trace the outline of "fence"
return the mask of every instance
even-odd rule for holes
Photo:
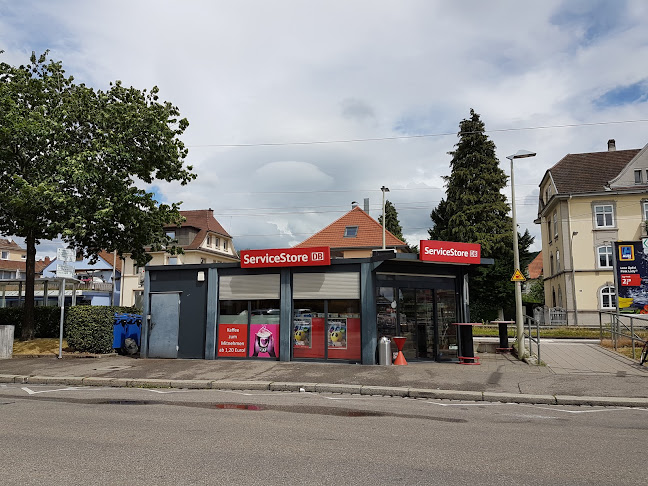
[[[648,330],[648,316],[632,314],[618,314],[614,312],[606,311],[599,311],[600,340],[604,339],[604,317],[609,318],[609,330],[614,349],[617,350],[620,338],[626,338],[631,340],[632,352],[633,359],[636,359],[636,342],[640,342],[642,347],[646,341],[634,332],[638,329]],[[607,323],[606,325],[606,333],[607,331]]]
[[[537,307],[533,309],[533,318],[539,325],[548,326],[556,326],[567,325],[567,313],[566,309],[558,307],[551,308],[547,306]]]

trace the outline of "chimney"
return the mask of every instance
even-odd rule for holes
[[[355,208],[359,205],[358,204],[357,201],[352,201],[351,205],[353,210]]]
[[[368,215],[369,213],[369,198],[364,198],[364,210]]]
[[[608,145],[608,151],[616,151],[616,148],[615,139],[609,139],[607,143]]]

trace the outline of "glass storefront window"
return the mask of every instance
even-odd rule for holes
[[[234,300],[220,301],[220,310],[218,330],[217,357],[239,357],[279,358],[279,299],[250,301],[246,300]]]
[[[354,361],[361,359],[361,337],[360,304],[359,300],[306,300],[296,299],[293,304],[294,308],[293,327],[293,358],[337,359]]]
[[[293,300],[294,313],[293,322],[293,358],[317,358],[321,359],[325,358],[325,300]]]

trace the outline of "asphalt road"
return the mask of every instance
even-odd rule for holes
[[[306,393],[63,387],[12,384],[0,386],[0,448],[2,484],[237,484],[407,484],[554,485],[641,484],[645,475],[646,442],[648,435],[648,409],[524,405]]]

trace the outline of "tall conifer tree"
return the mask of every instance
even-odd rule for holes
[[[495,259],[493,266],[472,267],[470,274],[470,300],[471,320],[487,319],[495,319],[500,308],[508,309],[514,303],[514,287],[510,280],[513,270],[512,233],[512,221],[508,214],[510,207],[502,190],[507,186],[507,176],[500,167],[495,152],[495,145],[485,133],[485,127],[478,114],[471,108],[469,118],[461,121],[458,135],[459,141],[455,146],[455,150],[449,153],[452,157],[450,164],[452,174],[443,177],[446,183],[446,196],[430,214],[434,226],[429,231],[430,239],[462,242],[481,243],[482,257]],[[533,238],[522,240],[527,248]]]

